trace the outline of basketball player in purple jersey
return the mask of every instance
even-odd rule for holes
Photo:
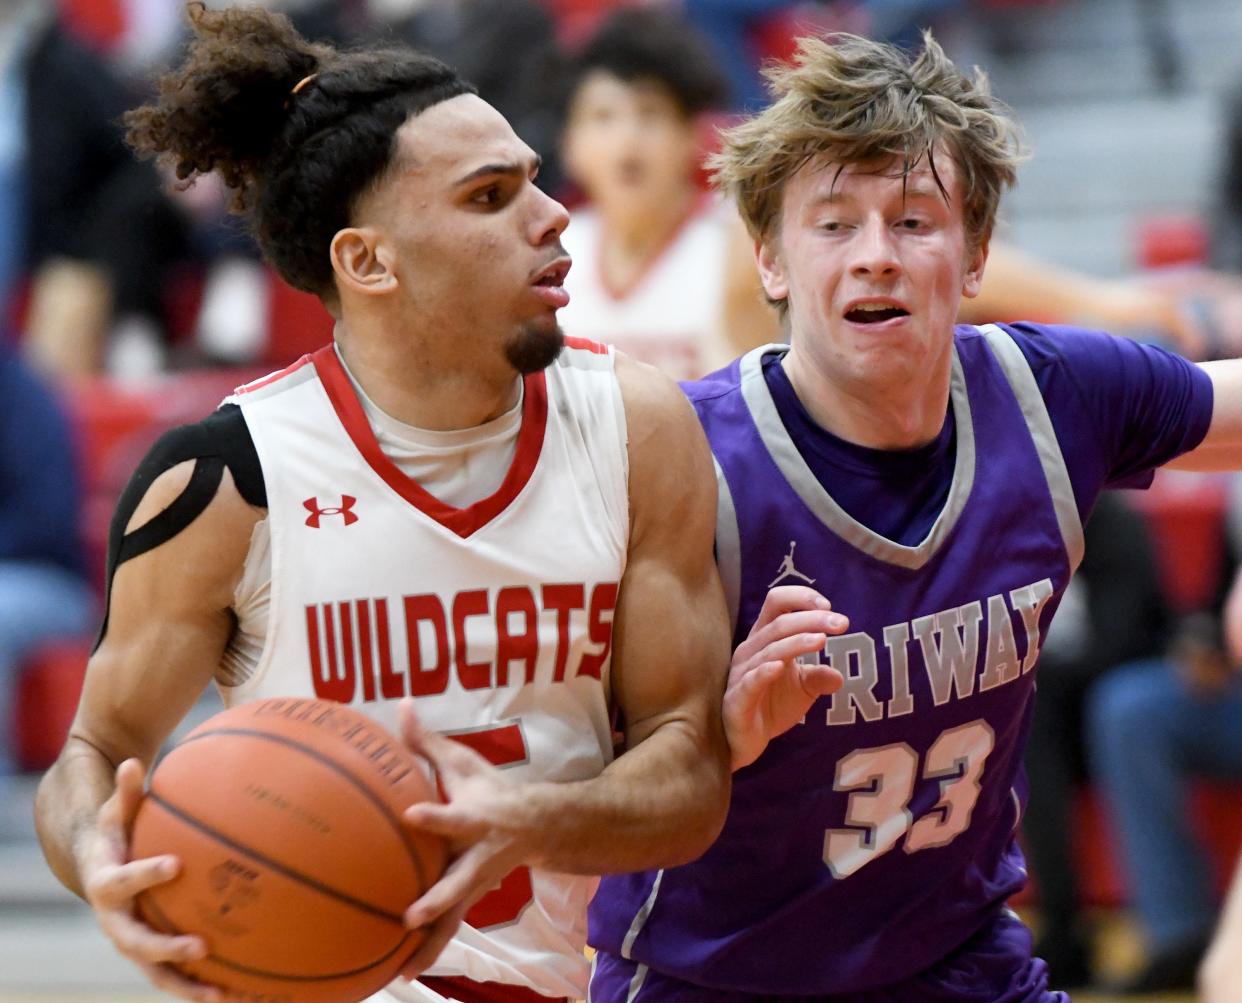
[[[734,742],[734,796],[724,833],[704,857],[686,866],[604,879],[592,906],[590,940],[598,949],[590,1001],[914,1003],[954,999],[1010,1003],[1057,1000],[1024,926],[1005,904],[1026,878],[1015,836],[1026,796],[1021,762],[1042,636],[1082,552],[1082,524],[1104,487],[1145,486],[1162,463],[1203,470],[1242,467],[1242,362],[1196,366],[1162,351],[1100,333],[1027,324],[954,328],[959,297],[978,292],[1000,194],[1015,179],[1015,131],[985,84],[960,74],[930,37],[918,57],[856,37],[803,41],[794,64],[771,71],[775,104],[729,133],[715,167],[751,230],[766,292],[783,310],[791,344],[757,349],[711,377],[685,387],[713,446],[720,485],[716,553],[735,621],[735,655],[725,704],[753,723],[752,741]],[[821,593],[849,617],[849,633],[829,637],[832,615],[815,608]],[[829,678],[839,673],[845,685],[828,696]]]

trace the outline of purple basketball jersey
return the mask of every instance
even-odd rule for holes
[[[893,985],[929,968],[971,939],[1026,880],[1015,837],[1025,797],[1022,755],[1032,707],[1035,665],[1043,634],[1082,551],[1082,530],[1070,483],[1043,399],[1021,351],[1002,328],[958,329],[950,388],[957,436],[954,474],[946,504],[923,542],[905,547],[879,536],[847,515],[813,475],[780,419],[762,372],[762,357],[782,345],[754,351],[713,377],[688,387],[716,457],[721,489],[716,551],[736,624],[735,644],[745,638],[771,585],[811,584],[851,619],[850,633],[829,639],[821,656],[848,680],[840,692],[816,702],[800,725],[773,742],[757,763],[737,773],[724,833],[700,860],[680,868],[605,878],[591,908],[591,941],[597,948],[698,986],[760,994],[805,995],[845,994]]]

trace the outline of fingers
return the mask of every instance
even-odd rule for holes
[[[763,662],[782,661],[789,661],[804,655],[820,651],[826,642],[827,633],[820,631],[795,634],[782,638],[764,646],[761,652],[757,653],[756,660],[761,657]]]
[[[88,876],[85,889],[101,927],[122,954],[141,964],[179,963],[199,959],[207,956],[207,945],[202,937],[191,935],[167,935],[151,928],[134,915],[134,900],[141,891],[167,881],[177,873],[179,867],[175,858],[159,857],[145,859],[118,866],[103,867]]]
[[[84,888],[88,901],[98,908],[129,908],[134,898],[143,891],[173,879],[180,870],[180,862],[175,856],[162,855],[158,857],[145,858],[126,863],[108,863],[96,861],[89,874],[84,875]]]
[[[470,904],[491,888],[496,886],[507,871],[507,867],[497,874],[492,850],[479,842],[468,849],[449,866],[438,881],[430,888],[406,911],[404,919],[407,927],[418,928],[429,924],[448,913],[459,903]]]
[[[453,803],[420,802],[406,809],[403,816],[406,824],[421,831],[441,836],[452,841],[481,837],[486,832],[486,827],[478,818],[467,816]]]
[[[201,937],[186,935],[168,935],[156,931],[128,912],[120,910],[113,910],[97,914],[101,927],[122,954],[141,965],[149,966],[190,962],[204,958],[208,954],[206,945]]]
[[[780,660],[760,664],[744,674],[736,683],[729,686],[725,696],[728,716],[739,721],[746,721],[754,716],[770,685],[776,681],[784,670],[785,666]]]
[[[778,586],[769,590],[752,631],[766,625],[784,613],[806,610],[828,611],[832,609],[831,601],[815,590],[804,586]]]
[[[145,765],[134,757],[122,762],[116,772],[116,791],[119,801],[120,819],[127,831],[131,824],[143,797],[143,791],[146,775]]]
[[[404,967],[401,973],[404,978],[413,980],[423,973],[436,959],[454,935],[462,922],[469,906],[461,902],[458,906],[441,916],[436,922],[426,929],[426,936]]]
[[[486,768],[490,766],[484,758],[461,742],[455,741],[431,729],[424,728],[418,718],[414,699],[404,698],[398,707],[398,719],[401,737],[412,751],[426,758],[438,772],[457,775],[475,772],[480,766]]]
[[[755,628],[736,650],[733,661],[737,664],[759,656],[765,661],[781,656],[772,653],[772,646],[782,640],[797,634],[809,632],[831,635],[842,634],[849,626],[848,618],[839,613],[832,612],[799,610],[782,614],[761,628]]]
[[[117,834],[126,835],[142,798],[142,788],[145,776],[145,767],[138,759],[126,759],[116,770],[114,791],[100,807],[97,816],[97,828],[108,832],[110,836]]]
[[[192,980],[181,973],[165,965],[156,965],[140,964],[139,966],[152,984],[158,988],[174,996],[197,1003],[222,1003],[225,999],[224,993],[218,988]]]
[[[844,685],[844,678],[839,671],[823,664],[808,665],[798,662],[797,667],[800,683],[804,692],[815,697],[826,696],[836,692]]]

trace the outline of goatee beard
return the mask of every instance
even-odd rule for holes
[[[550,327],[532,325],[523,326],[514,337],[509,340],[504,349],[506,358],[516,371],[523,375],[536,373],[545,369],[556,360],[564,346],[564,335],[559,325],[554,324]]]

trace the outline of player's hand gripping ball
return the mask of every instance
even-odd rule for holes
[[[183,864],[177,877],[138,896],[141,919],[160,932],[201,934],[209,957],[178,966],[187,976],[261,1003],[356,1003],[393,980],[422,941],[423,931],[405,929],[402,913],[440,877],[447,858],[442,840],[404,827],[401,812],[413,803],[437,798],[424,762],[381,726],[353,709],[326,701],[278,697],[243,705],[215,715],[179,743],[153,771],[131,835],[131,859],[174,853]]]

